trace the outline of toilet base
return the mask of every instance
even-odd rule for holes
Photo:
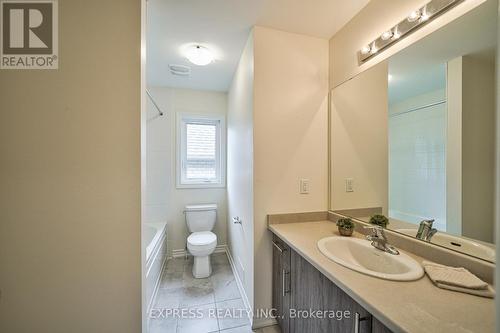
[[[206,256],[194,256],[194,260],[192,272],[195,279],[196,278],[200,279],[202,278],[206,278],[210,276],[212,272],[210,261],[210,256],[208,255]]]

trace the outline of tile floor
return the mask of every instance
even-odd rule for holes
[[[193,259],[175,258],[168,261],[162,274],[158,291],[150,314],[149,327],[149,333],[207,333],[211,332],[232,333],[280,333],[279,328],[273,326],[253,331],[251,330],[243,301],[240,294],[227,257],[225,253],[212,254],[212,275],[205,279],[195,279],[192,275],[192,269]],[[177,315],[172,314],[177,311]]]

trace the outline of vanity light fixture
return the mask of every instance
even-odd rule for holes
[[[397,24],[384,32],[376,39],[368,44],[358,51],[358,60],[360,65],[367,61],[402,38],[407,36],[427,23],[466,0],[432,0],[425,5],[413,11],[405,18]]]

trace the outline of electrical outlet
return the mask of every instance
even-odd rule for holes
[[[300,179],[300,194],[309,194],[310,188],[310,183],[309,179]]]
[[[348,192],[354,192],[354,180],[351,178],[346,178],[345,181],[345,191]]]

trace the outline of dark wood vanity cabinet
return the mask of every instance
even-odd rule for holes
[[[276,309],[277,320],[280,327],[281,327],[282,333],[290,332],[289,324],[290,325],[289,315],[291,294],[290,293],[291,288],[290,284],[291,280],[290,277],[291,255],[289,247],[277,237],[273,234],[273,293],[272,297],[273,303],[273,308]]]
[[[353,332],[366,333],[387,333],[391,331],[387,328],[307,261],[289,247],[275,235],[273,235],[273,307],[277,310],[278,320],[282,333],[303,333],[330,332],[349,333]]]

